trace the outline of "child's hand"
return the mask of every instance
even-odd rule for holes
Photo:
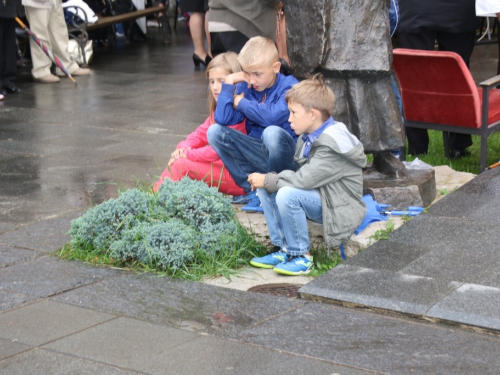
[[[250,184],[253,192],[256,188],[263,188],[266,175],[266,174],[257,173],[253,173],[249,175],[247,180]]]
[[[244,93],[240,93],[242,94],[234,95],[233,103],[233,107],[236,109],[238,105],[242,98],[244,98]]]
[[[240,82],[245,82],[249,83],[249,79],[246,73],[242,71],[240,72],[230,74],[225,78],[224,83],[229,84],[233,84],[233,85]]]
[[[168,166],[172,166],[170,165],[176,160],[180,158],[186,158],[186,151],[190,149],[188,148],[178,148],[180,149],[176,149],[171,155],[171,159],[169,161]]]

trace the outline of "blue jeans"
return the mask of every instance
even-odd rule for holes
[[[294,256],[305,255],[309,250],[309,240],[307,220],[308,219],[322,224],[322,213],[321,198],[319,193],[316,189],[308,190],[304,190],[289,186],[278,189],[278,192],[270,194],[263,188],[256,189],[263,208],[271,241],[275,245],[285,249],[289,255]]]
[[[297,166],[294,160],[295,146],[295,142],[292,136],[280,127],[276,126],[270,126],[264,129],[261,139],[251,137],[231,128],[217,124],[214,124],[208,128],[207,136],[209,143],[215,150],[230,173],[237,185],[241,186],[246,193],[251,192],[251,187],[247,180],[249,174],[256,172],[261,173],[275,172],[278,173],[284,170],[295,170]]]

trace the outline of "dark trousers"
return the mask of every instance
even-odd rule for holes
[[[0,18],[0,82],[2,87],[11,86],[16,76],[16,70],[17,52],[15,28],[16,22],[14,18]]]
[[[249,39],[247,36],[238,31],[231,31],[227,32],[210,32],[211,42],[211,52],[213,57],[219,54],[230,51],[234,52],[238,54]]]
[[[456,33],[438,32],[430,30],[424,30],[418,33],[399,33],[399,47],[403,48],[425,50],[435,50],[435,41],[437,41],[439,50],[456,52],[462,57],[467,66],[469,66],[469,62],[475,43],[475,31],[463,33]],[[426,129],[405,128],[409,146],[408,151],[411,154],[424,154],[428,152],[429,137]],[[470,135],[454,133],[449,132],[450,150],[462,150],[471,145],[472,145],[472,139]]]

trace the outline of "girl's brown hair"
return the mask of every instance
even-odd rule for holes
[[[234,73],[242,71],[242,69],[239,63],[237,58],[237,54],[233,52],[227,52],[218,55],[214,57],[208,65],[206,71],[206,75],[208,79],[209,75],[209,72],[213,70],[219,69],[225,71],[228,75]],[[208,105],[209,111],[211,118],[211,122],[214,123],[213,117],[213,113],[216,107],[216,100],[212,94],[209,86],[208,88]]]

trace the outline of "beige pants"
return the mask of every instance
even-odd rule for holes
[[[55,8],[45,9],[26,6],[25,8],[31,31],[35,34],[38,38],[52,53],[58,57],[63,65],[70,74],[77,70],[79,67],[77,63],[70,60],[68,49],[68,33],[66,24],[64,18],[61,0],[56,0],[57,4]],[[50,74],[51,60],[39,46],[30,38],[30,47],[33,65],[32,74],[33,78],[40,78]]]

